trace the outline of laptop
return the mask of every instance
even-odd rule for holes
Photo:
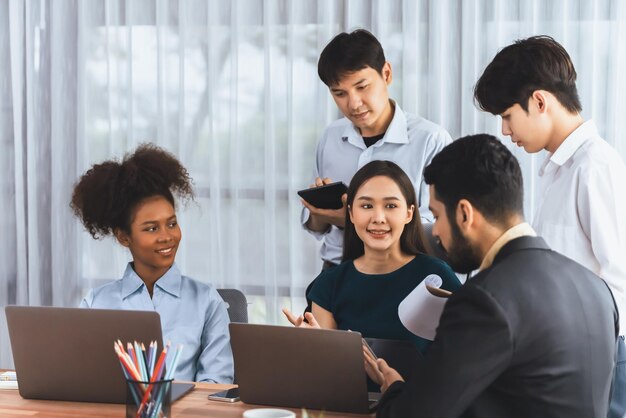
[[[5,311],[20,394],[22,398],[109,403],[126,403],[126,387],[125,378],[112,343],[119,338],[125,344],[136,340],[146,343],[155,339],[159,345],[159,354],[162,349],[162,334],[159,315],[155,312],[48,307],[6,306]],[[194,388],[194,383],[173,383],[172,388],[172,402]]]
[[[367,378],[364,366],[364,359],[360,333],[346,331],[235,323],[229,323],[235,370],[241,400],[245,403],[357,413],[367,413],[374,409],[376,402],[371,401],[367,389]]]

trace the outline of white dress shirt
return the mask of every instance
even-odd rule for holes
[[[587,121],[570,134],[554,153],[549,155],[539,171],[541,198],[533,223],[535,231],[544,238],[550,247],[583,265],[604,279],[612,291],[620,313],[620,335],[626,331],[626,167],[616,151],[600,137],[593,121]]]
[[[314,177],[327,178],[349,184],[353,176],[359,168],[374,160],[388,160],[397,164],[407,173],[416,190],[420,215],[428,221],[432,221],[432,215],[428,209],[429,200],[428,187],[423,180],[423,171],[435,155],[451,142],[451,137],[443,128],[421,117],[404,113],[398,104],[394,103],[395,107],[394,115],[383,138],[368,148],[365,144],[359,130],[345,117],[334,122],[327,127],[317,147]],[[322,259],[338,264],[341,262],[343,247],[343,230],[332,225],[325,233],[309,231],[315,236],[324,241],[320,251]],[[304,207],[301,220],[304,226],[309,219],[309,212]]]

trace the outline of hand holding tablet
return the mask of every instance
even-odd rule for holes
[[[342,195],[346,193],[348,187],[342,182],[335,182],[316,187],[301,190],[297,192],[305,201],[317,208],[322,209],[342,209],[343,203],[341,199]]]

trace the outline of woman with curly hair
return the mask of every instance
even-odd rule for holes
[[[145,144],[138,147],[134,153],[126,155],[121,162],[111,160],[95,165],[80,178],[74,189],[71,207],[95,240],[112,234],[122,246],[129,248],[132,258],[121,279],[91,290],[81,303],[81,307],[157,311],[160,316],[164,339],[176,344],[185,344],[175,375],[175,379],[223,383],[233,383],[233,363],[228,330],[229,319],[225,304],[213,286],[199,282],[182,275],[174,261],[181,237],[181,230],[176,218],[174,194],[185,201],[193,199],[192,181],[187,171],[173,155],[152,144]]]

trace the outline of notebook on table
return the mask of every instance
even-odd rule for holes
[[[334,330],[314,329],[239,323],[231,323],[229,327],[236,375],[242,401],[246,403],[357,413],[367,413],[375,407],[375,401],[371,397],[379,398],[380,394],[368,394],[361,337],[360,333]]]
[[[163,348],[160,318],[157,312],[46,307],[6,306],[5,311],[20,394],[22,398],[111,403],[126,403],[126,382],[118,359],[113,348],[113,342],[118,339],[124,342],[137,341],[147,342],[155,340],[159,343],[158,353]],[[194,383],[177,383],[172,384],[172,402],[194,388]]]

